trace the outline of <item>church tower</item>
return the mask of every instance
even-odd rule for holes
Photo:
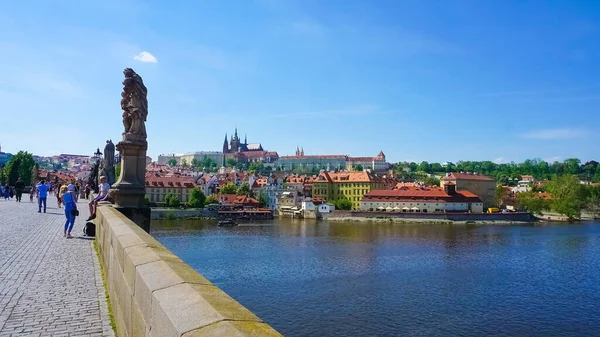
[[[223,153],[225,154],[229,152],[229,148],[227,134],[225,134],[225,137],[223,145]]]
[[[237,129],[236,127],[234,134],[234,135],[231,139],[230,144],[230,148],[231,152],[237,152],[240,147],[241,143],[239,138],[238,136]]]

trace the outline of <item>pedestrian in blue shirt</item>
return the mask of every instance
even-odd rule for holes
[[[68,184],[70,185],[61,187],[61,198],[63,203],[65,207],[65,213],[66,221],[64,227],[64,236],[67,238],[72,238],[71,233],[75,220],[77,212],[76,200],[75,193],[75,186],[72,184]],[[64,188],[67,191],[63,191]]]
[[[48,192],[50,188],[50,187],[49,183],[46,183],[42,178],[41,182],[36,185],[36,188],[38,192],[38,213],[41,212],[42,206],[43,203],[43,210],[45,214],[46,212],[46,203]]]

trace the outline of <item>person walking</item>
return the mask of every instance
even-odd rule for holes
[[[33,202],[34,197],[37,193],[37,190],[35,186],[32,186],[29,194],[30,202]]]
[[[42,208],[42,203],[43,205],[43,209],[45,214],[46,212],[46,208],[48,192],[50,188],[49,183],[47,183],[42,179],[36,186],[36,188],[38,192],[38,213],[40,213]]]
[[[107,183],[105,175],[100,177],[100,181],[99,188],[100,192],[98,196],[89,202],[89,207],[90,215],[88,219],[85,221],[91,221],[89,220],[95,219],[96,215],[97,203],[106,199],[107,199],[108,193],[110,189],[110,185]]]
[[[58,208],[61,208],[62,200],[62,194],[67,192],[67,185],[57,185],[56,191],[57,203]]]
[[[62,202],[65,207],[64,213],[65,212],[66,221],[64,227],[64,237],[68,238],[72,238],[71,234],[74,224],[77,213],[78,214],[75,196],[75,187],[72,183],[67,186],[61,186],[60,195],[61,193]]]
[[[5,200],[8,200],[10,196],[10,187],[8,183],[6,183],[4,187],[4,196]]]
[[[25,186],[24,182],[20,179],[20,176],[15,184],[14,190],[15,188],[16,200],[17,202],[21,202],[22,195],[24,190]]]

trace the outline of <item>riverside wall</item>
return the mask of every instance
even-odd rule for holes
[[[369,219],[400,219],[415,220],[423,222],[430,221],[448,221],[465,222],[469,221],[484,222],[533,222],[538,220],[527,212],[505,213],[429,213],[375,212],[351,211],[342,211],[336,210],[327,218],[330,220],[354,218]]]
[[[118,335],[123,336],[189,337],[200,336],[281,336],[278,332],[190,267],[151,236],[111,206],[105,205],[98,208],[96,222],[96,239]]]

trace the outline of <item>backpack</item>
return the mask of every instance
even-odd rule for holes
[[[95,237],[95,225],[93,222],[89,221],[88,223],[87,221],[83,228],[83,233],[85,236],[94,237]]]

